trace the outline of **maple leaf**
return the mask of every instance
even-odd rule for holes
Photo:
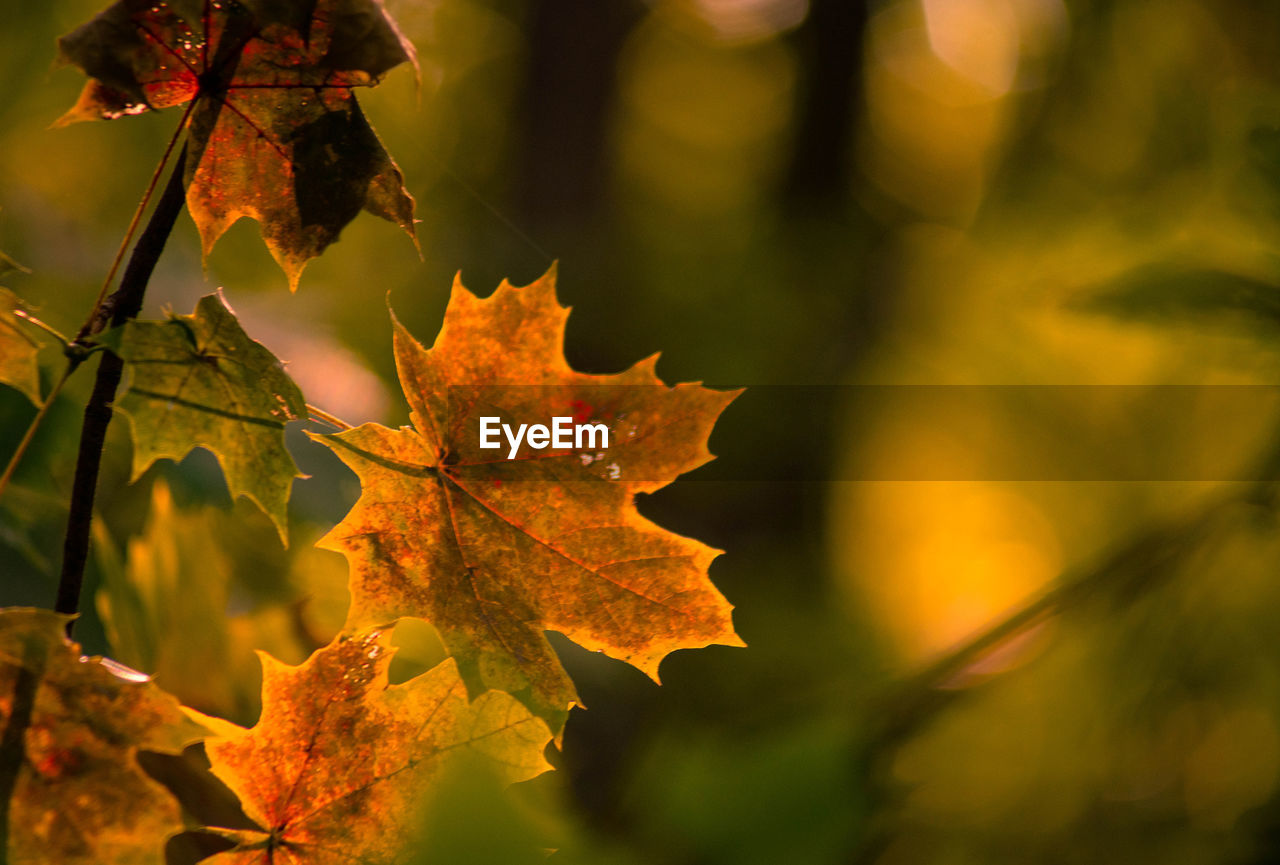
[[[398,224],[414,239],[413,199],[403,187],[403,177],[362,114],[352,88],[375,85],[388,70],[408,60],[417,68],[416,54],[378,0],[121,0],[59,41],[60,60],[78,65],[90,78],[76,104],[58,123],[115,118],[190,102],[190,158],[186,163],[187,206],[200,232],[205,256],[230,225],[245,215],[259,221],[266,244],[295,289],[304,265],[337,239],[340,231],[362,208]]]
[[[394,861],[412,828],[422,796],[453,758],[469,752],[494,766],[506,783],[528,779],[550,768],[542,753],[551,736],[545,724],[507,694],[489,691],[471,703],[451,659],[400,685],[388,685],[387,673],[392,653],[385,633],[373,630],[350,638],[338,638],[295,668],[260,652],[263,668],[263,710],[259,722],[249,730],[214,720],[218,734],[205,743],[212,770],[240,799],[243,810],[263,831],[222,830],[238,847],[209,859],[210,863],[319,865]]]
[[[12,865],[163,865],[165,837],[183,829],[178,803],[136,765],[139,749],[176,754],[207,731],[182,714],[176,700],[142,677],[100,658],[81,658],[78,647],[63,635],[69,617],[42,610],[11,608],[0,610],[0,788],[0,802],[7,803],[7,820],[0,828],[0,858]]]
[[[27,330],[19,315],[25,308],[21,300],[12,292],[0,287],[0,382],[14,387],[36,404],[41,402],[37,355],[40,345]]]
[[[673,650],[719,644],[743,645],[731,626],[730,606],[707,579],[707,567],[720,551],[665,530],[642,518],[633,506],[636,492],[652,492],[712,458],[705,443],[717,416],[739,392],[714,391],[692,383],[666,387],[654,373],[656,355],[615,376],[573,372],[562,353],[567,310],[556,303],[554,270],[522,290],[503,283],[489,299],[480,300],[456,280],[440,333],[427,351],[394,318],[396,363],[414,426],[396,431],[374,424],[322,438],[361,478],[361,497],[345,519],[321,539],[320,546],[343,552],[350,562],[352,600],[347,627],[359,628],[411,615],[432,622],[469,681],[520,695],[557,730],[578,696],[542,632],[557,630],[579,644],[633,664],[657,680],[658,663]],[[478,446],[478,414],[546,424],[555,414],[602,422],[611,429],[613,446],[593,452],[531,452],[511,461]]]
[[[247,336],[220,295],[207,295],[198,301],[194,315],[173,315],[165,322],[132,321],[101,336],[99,340],[126,361],[131,376],[127,392],[117,403],[131,422],[134,443],[133,474],[135,480],[158,458],[182,459],[194,446],[205,446],[219,457],[232,496],[244,494],[258,503],[274,521],[283,540],[286,534],[288,497],[297,469],[284,444],[285,422],[307,416],[304,399],[277,359],[267,349]]]

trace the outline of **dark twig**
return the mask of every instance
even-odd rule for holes
[[[98,368],[94,388],[85,410],[64,545],[64,552],[55,610],[62,613],[78,613],[84,571],[88,556],[95,493],[107,429],[113,413],[112,404],[123,372],[123,361],[112,352],[104,352]],[[141,308],[147,285],[162,251],[185,201],[184,181],[186,152],[185,145],[177,159],[167,184],[145,228],[134,247],[119,286],[103,303],[103,313],[109,313],[110,326],[118,326],[136,317]]]

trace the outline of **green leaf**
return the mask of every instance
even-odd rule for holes
[[[274,522],[283,540],[286,535],[288,497],[297,469],[283,442],[285,422],[307,416],[303,397],[278,360],[264,346],[248,338],[220,294],[201,297],[193,316],[173,315],[165,322],[133,321],[102,336],[101,341],[127,362],[131,375],[129,389],[118,405],[131,420],[134,444],[134,480],[158,458],[181,459],[195,447],[204,446],[218,456],[232,495],[245,495],[258,503]]]
[[[10,865],[163,865],[165,837],[182,829],[178,803],[140,768],[135,758],[140,749],[178,754],[186,744],[204,737],[206,729],[184,716],[176,700],[140,675],[102,658],[82,658],[79,647],[63,635],[69,617],[42,610],[12,608],[0,610],[0,799],[8,805],[7,820],[1,828],[0,855]]]
[[[232,663],[228,595],[230,564],[205,513],[185,513],[175,508],[167,484],[160,478],[153,486],[150,514],[142,534],[129,540],[125,561],[101,562],[102,582],[95,600],[115,658],[154,677],[185,704],[205,712],[230,715],[251,704],[241,692],[251,687],[252,675],[244,682],[235,676],[245,671]],[[101,522],[95,549],[113,549]]]
[[[8,289],[0,288],[0,381],[17,389],[38,405],[41,401],[37,357],[40,345],[20,319],[19,312],[24,308],[21,300]],[[0,253],[0,271],[5,270],[4,264],[9,260]]]

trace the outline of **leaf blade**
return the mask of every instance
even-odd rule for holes
[[[334,641],[294,668],[263,654],[263,716],[253,728],[234,730],[226,724],[207,747],[214,773],[239,795],[247,815],[263,827],[263,834],[243,833],[239,847],[211,860],[215,862],[268,863],[274,849],[290,850],[296,862],[309,864],[391,860],[397,853],[422,797],[454,754],[470,751],[499,769],[508,783],[526,779],[550,768],[541,755],[550,734],[545,725],[507,695],[491,691],[470,703],[451,660],[401,685],[388,685],[387,672],[391,656],[386,635],[376,631]]]
[[[560,350],[568,312],[555,301],[554,272],[522,290],[505,284],[483,301],[456,283],[437,341],[427,350],[394,321],[396,362],[415,426],[395,431],[373,424],[321,438],[362,479],[361,497],[348,515],[319,544],[345,554],[351,566],[352,603],[346,627],[357,629],[407,616],[423,617],[434,625],[474,689],[495,688],[519,695],[557,730],[578,696],[542,632],[555,629],[581,645],[630,663],[656,679],[659,662],[673,650],[717,644],[741,645],[732,627],[729,604],[707,579],[707,568],[720,551],[655,526],[634,511],[634,494],[658,489],[712,457],[704,444],[717,416],[737,394],[688,385],[665,387],[655,375],[653,357],[614,377],[573,372]],[[481,412],[545,423],[552,413],[584,412],[612,428],[616,443],[606,454],[564,453],[505,460],[479,448],[474,423]]]
[[[101,342],[121,357],[132,373],[129,387],[117,405],[130,419],[134,440],[133,476],[136,480],[157,458],[182,459],[193,447],[202,446],[217,454],[233,496],[243,495],[255,501],[272,518],[283,540],[287,529],[287,503],[293,478],[299,474],[284,444],[285,422],[306,417],[305,400],[277,359],[267,349],[247,336],[220,294],[201,297],[192,316],[177,315],[164,322],[132,321],[101,336]]]

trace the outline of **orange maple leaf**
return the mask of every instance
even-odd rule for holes
[[[212,770],[238,797],[245,814],[262,830],[217,830],[237,846],[206,861],[231,865],[294,863],[316,865],[396,861],[412,832],[421,802],[450,759],[469,752],[489,766],[507,783],[528,779],[550,768],[542,754],[551,737],[545,724],[509,695],[489,691],[470,703],[452,659],[400,685],[388,685],[387,672],[392,655],[387,635],[374,631],[333,641],[296,668],[259,653],[263,664],[263,710],[258,724],[248,729],[187,710],[217,734],[205,742]]]
[[[414,615],[434,624],[473,688],[488,687],[519,695],[557,730],[578,696],[543,633],[555,629],[583,647],[629,662],[656,679],[659,662],[673,650],[714,644],[743,645],[733,630],[729,604],[707,579],[707,567],[720,551],[665,530],[635,511],[634,494],[654,491],[712,458],[705,443],[718,415],[738,394],[688,384],[666,387],[654,374],[656,355],[617,375],[591,375],[572,371],[561,351],[568,310],[556,303],[554,270],[522,290],[504,282],[490,298],[481,300],[456,281],[440,333],[427,351],[394,318],[396,362],[414,424],[396,431],[373,423],[321,439],[361,477],[362,495],[352,510],[319,544],[344,553],[350,562],[352,602],[346,627],[353,630]],[[499,417],[510,425],[548,422],[555,417],[605,424],[610,434],[609,447],[524,449],[508,460],[509,450],[480,448],[479,418]]]

